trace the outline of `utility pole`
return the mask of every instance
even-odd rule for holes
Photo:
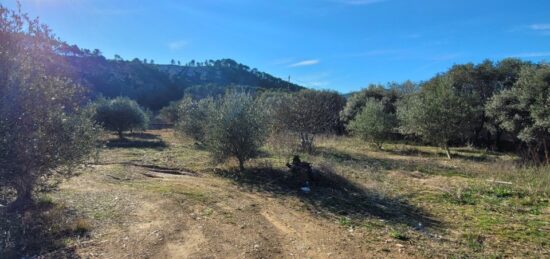
[[[290,91],[291,78],[290,74],[288,77],[288,81],[287,90]]]

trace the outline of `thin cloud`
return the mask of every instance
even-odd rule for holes
[[[515,57],[524,58],[542,57],[546,57],[550,56],[550,51],[548,52],[533,52],[519,53],[511,56]]]
[[[307,82],[303,84],[307,87],[315,88],[326,87],[330,85],[330,82],[328,81],[314,81],[310,82]]]
[[[281,58],[274,60],[268,63],[271,65],[286,65],[291,63],[295,61],[295,58],[291,58],[287,57],[285,58]]]
[[[289,65],[289,67],[297,67],[308,66],[315,65],[320,63],[320,60],[316,59],[313,59],[309,60],[305,60]]]
[[[550,31],[550,24],[532,24],[530,26],[529,24],[529,28],[532,30],[539,31]]]
[[[168,48],[171,50],[179,50],[183,48],[188,45],[188,42],[183,40],[177,40],[179,41],[175,41],[168,43]]]
[[[508,32],[514,33],[517,32],[529,32],[537,34],[546,36],[550,35],[550,23],[537,23],[535,24],[516,26],[509,29]]]

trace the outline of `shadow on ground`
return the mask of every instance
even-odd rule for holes
[[[492,157],[499,154],[495,152],[486,151],[484,152],[460,148],[452,149],[451,153],[454,159],[468,160],[476,162],[487,162],[496,160]],[[434,152],[436,153],[423,151],[416,148],[409,148],[396,148],[384,151],[388,152],[392,154],[407,156],[435,157],[446,158],[446,154],[442,151]]]
[[[385,170],[400,170],[412,172],[417,171],[432,175],[453,176],[472,177],[471,173],[464,171],[459,168],[454,167],[427,160],[417,161],[414,159],[403,160],[399,159],[371,157],[361,153],[352,153],[341,150],[335,148],[319,147],[315,154],[329,160],[331,160],[337,163],[347,162],[351,162],[359,164],[364,168],[368,168],[374,171]]]
[[[67,246],[65,239],[72,237],[75,238],[86,238],[89,225],[83,221],[75,221],[75,213],[61,206],[57,206],[47,202],[43,202],[33,206],[22,213],[9,213],[0,209],[0,258],[80,258],[75,252],[75,248]]]
[[[109,148],[138,148],[164,150],[169,146],[161,138],[159,135],[152,134],[146,133],[132,133],[125,135],[125,138],[121,139],[117,138],[109,139],[105,145]]]
[[[252,191],[266,192],[278,195],[299,197],[311,210],[326,216],[332,215],[345,216],[360,220],[375,217],[396,224],[404,224],[417,227],[419,223],[427,227],[435,227],[441,224],[421,209],[412,205],[397,197],[385,197],[374,191],[366,189],[333,172],[318,172],[318,179],[311,184],[311,192],[306,194],[298,190],[301,184],[296,176],[289,172],[270,168],[257,168],[242,172],[234,170],[219,170],[217,175],[230,179],[237,184]]]

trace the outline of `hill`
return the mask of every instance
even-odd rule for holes
[[[158,65],[136,59],[129,61],[119,59],[109,60],[98,54],[87,54],[81,51],[79,55],[66,55],[66,59],[74,78],[88,87],[93,96],[101,95],[107,97],[126,96],[136,100],[142,105],[153,110],[158,110],[172,101],[180,99],[186,90],[199,94],[207,95],[217,91],[223,91],[228,87],[237,85],[253,91],[268,89],[272,90],[293,91],[303,89],[303,87],[275,77],[267,73],[252,69],[231,59],[212,60],[196,63],[192,61],[185,65]]]

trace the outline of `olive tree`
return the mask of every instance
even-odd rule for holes
[[[382,85],[369,85],[368,88],[363,89],[360,91],[355,93],[349,97],[343,109],[340,113],[340,118],[343,123],[347,124],[353,120],[363,109],[369,100],[372,99],[379,101],[384,105],[384,109],[388,112],[395,113],[395,103],[398,99],[400,95],[401,88],[406,87],[414,87],[411,82],[407,81],[402,84],[398,84],[396,83],[392,84],[387,88]]]
[[[511,88],[503,91],[493,97],[490,101],[486,108],[488,114],[498,122],[499,126],[512,133],[523,142],[526,147],[524,157],[536,163],[550,163],[550,66],[546,64],[536,65],[526,65],[522,68],[517,81]]]
[[[342,125],[338,115],[345,105],[345,98],[336,92],[326,91],[303,90],[293,94],[289,100],[288,104],[281,106],[280,115],[287,130],[298,133],[300,137],[300,144],[302,149],[309,152],[312,151],[314,138],[316,134],[327,133],[332,133],[341,130]]]
[[[259,94],[256,98],[256,100],[259,106],[259,109],[262,109],[265,115],[266,121],[267,126],[269,133],[278,133],[282,132],[286,129],[285,125],[285,121],[283,116],[285,112],[282,112],[290,102],[292,95],[289,93],[283,92],[267,91]]]
[[[143,130],[147,129],[149,121],[149,115],[137,103],[137,102],[126,97],[119,97],[114,99],[102,99],[97,101],[95,105],[95,120],[105,128],[105,129],[117,132],[120,139],[123,139],[123,132],[131,130]]]
[[[355,117],[355,119],[350,122],[348,128],[352,134],[361,137],[362,139],[372,143],[380,149],[382,147],[382,143],[390,138],[394,130],[397,126],[397,122],[396,115],[386,111],[383,103],[375,99],[369,99],[362,110]]]
[[[210,97],[196,101],[189,97],[187,97],[177,103],[177,118],[176,127],[177,131],[191,137],[199,142],[204,142],[208,123],[208,117],[214,108],[214,99]]]
[[[179,119],[179,102],[174,101],[169,103],[170,104],[162,108],[159,112],[158,118],[162,120],[163,122],[168,123],[176,123]]]
[[[444,75],[439,75],[422,86],[421,92],[410,95],[399,103],[397,110],[397,114],[400,124],[400,131],[404,134],[415,135],[430,143],[438,145],[444,149],[448,158],[451,159],[451,155],[449,147],[451,141],[455,139],[460,139],[470,132],[473,125],[472,121],[474,112],[473,108],[469,104],[468,98],[472,98],[466,93],[462,93],[453,88],[453,82],[451,77]]]
[[[240,171],[244,170],[244,164],[248,159],[256,157],[267,136],[267,132],[264,121],[264,116],[262,110],[258,108],[255,101],[250,95],[245,93],[229,92],[220,100],[216,103],[215,108],[210,111],[208,118],[208,126],[206,132],[206,140],[208,148],[211,152],[216,160],[222,161],[234,156],[238,160]]]
[[[98,129],[94,124],[91,113],[81,107],[83,100],[83,89],[56,71],[56,67],[61,64],[58,54],[63,44],[55,39],[47,27],[19,12],[9,11],[0,5],[0,188],[13,188],[17,193],[16,199],[8,206],[10,210],[20,210],[31,204],[34,187],[47,177],[55,173],[72,171],[59,169],[71,168],[85,159],[92,151],[98,135]]]

